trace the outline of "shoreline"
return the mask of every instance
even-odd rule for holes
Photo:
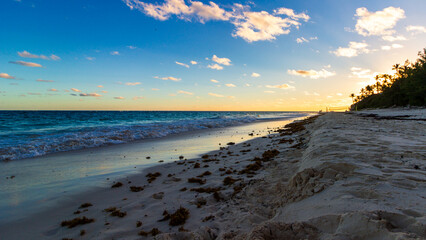
[[[198,158],[167,163],[145,169],[142,173],[120,180],[123,185],[115,188],[106,188],[88,193],[82,199],[69,199],[67,205],[60,206],[53,211],[37,215],[36,218],[0,226],[1,231],[7,239],[41,238],[46,239],[70,238],[75,239],[142,239],[146,238],[167,239],[272,239],[282,238],[293,239],[335,239],[358,238],[369,239],[423,239],[426,235],[426,179],[424,158],[426,151],[425,122],[417,120],[383,119],[379,120],[356,113],[327,113],[314,120],[299,121],[283,129],[279,129],[263,138],[257,138],[238,144],[229,144],[223,149],[210,152]],[[69,228],[60,226],[62,221],[73,219],[87,217],[88,223]],[[24,232],[16,232],[24,226],[28,229]]]
[[[22,218],[17,216],[29,214],[28,210],[34,209],[30,213],[38,212],[40,208],[47,208],[61,200],[71,198],[80,193],[93,189],[109,187],[113,180],[131,175],[138,174],[144,169],[152,166],[177,160],[182,154],[189,158],[194,158],[206,152],[212,151],[220,147],[217,143],[228,141],[240,142],[267,134],[267,126],[271,127],[285,124],[299,118],[280,118],[271,120],[263,120],[231,127],[227,127],[197,130],[173,134],[163,138],[147,139],[124,144],[120,144],[102,147],[55,153],[37,158],[19,160],[3,163],[3,168],[0,174],[0,178],[6,179],[0,186],[0,195],[3,201],[9,200],[10,205],[0,204],[3,214],[0,224],[5,224],[5,220],[10,221],[10,214],[14,214],[13,219]],[[245,133],[256,130],[252,137]],[[35,180],[33,176],[39,176]],[[14,189],[19,190],[15,194]],[[16,177],[8,180],[12,176]]]

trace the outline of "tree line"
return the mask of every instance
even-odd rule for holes
[[[367,108],[378,108],[398,106],[426,106],[426,47],[423,51],[418,53],[419,58],[416,61],[412,63],[406,60],[404,64],[395,64],[392,69],[396,72],[394,75],[386,74],[380,74],[375,77],[377,83],[370,85],[368,85],[361,89],[360,94],[356,96],[353,92],[350,96],[353,101],[352,110]]]

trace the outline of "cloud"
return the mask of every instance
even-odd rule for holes
[[[101,85],[96,86],[99,88],[103,88],[105,86]]]
[[[208,95],[215,97],[224,97],[224,96],[219,94],[213,93],[208,93]]]
[[[390,45],[381,46],[381,49],[387,51],[392,49],[392,48],[396,49],[399,48],[403,48],[404,46],[400,44],[391,44],[393,45],[388,46]]]
[[[275,91],[271,91],[270,90],[266,91],[263,92],[267,93],[275,93]]]
[[[115,99],[121,100],[126,99],[124,97],[120,96],[116,97],[113,98]]]
[[[180,90],[179,89],[178,94],[194,95],[193,94],[192,92],[182,91],[184,90]]]
[[[128,46],[126,47],[132,50],[136,49],[138,47],[132,46]]]
[[[407,40],[404,36],[400,35],[396,36],[383,36],[382,39],[386,41],[392,42],[397,41],[403,41]]]
[[[214,79],[209,80],[214,83],[219,83],[219,81]]]
[[[171,15],[177,15],[179,19],[189,20],[192,18],[198,19],[202,23],[209,20],[228,20],[228,15],[225,10],[221,9],[218,5],[213,2],[210,2],[210,6],[197,1],[191,2],[190,6],[186,5],[185,0],[167,0],[161,5],[153,4],[149,3],[145,3],[138,0],[124,0],[124,1],[130,9],[137,9],[143,12],[147,15],[159,20],[163,21],[169,19]]]
[[[81,90],[75,88],[71,88],[72,91],[75,92],[81,92]]]
[[[189,65],[176,61],[175,63],[178,65],[185,66],[183,67],[189,68]]]
[[[117,51],[111,51],[110,54],[113,55],[119,55],[121,54]]]
[[[311,70],[288,70],[288,73],[292,75],[300,76],[304,77],[308,77],[312,79],[325,78],[330,77],[336,75],[336,73],[335,72],[331,72],[324,69],[319,70],[321,71]]]
[[[150,89],[153,91],[159,91],[161,89],[155,88]]]
[[[37,79],[36,81],[39,82],[54,82],[56,81],[50,80]]]
[[[9,79],[17,79],[13,76],[8,75],[10,74],[4,73],[0,73],[0,78]]]
[[[108,93],[108,91],[102,90],[104,91],[100,91],[103,93]]]
[[[102,95],[95,93],[87,93],[89,94],[85,93],[80,93],[79,96],[86,97],[101,97]]]
[[[41,93],[37,93],[29,92],[26,94],[31,95],[43,95]]]
[[[359,34],[363,36],[368,36],[375,35],[380,36],[387,35],[391,35],[395,33],[394,27],[399,20],[405,18],[405,14],[404,10],[400,8],[390,7],[386,8],[381,11],[374,12],[370,12],[364,7],[357,9],[355,16],[358,17],[357,22],[355,27],[355,31]]]
[[[225,85],[225,86],[230,87],[237,87],[233,84],[230,83],[226,84]]]
[[[359,55],[360,54],[365,53],[369,53],[370,51],[371,50],[367,49],[368,45],[367,43],[361,42],[349,42],[349,44],[347,48],[344,48],[340,47],[335,51],[331,52],[333,53],[337,56],[346,57],[354,57]]]
[[[130,86],[134,86],[139,85],[142,83],[140,82],[126,82],[125,85]]]
[[[161,77],[161,78],[157,76],[153,78],[164,80],[168,80],[178,82],[176,81],[181,81],[181,79],[180,78],[170,77],[172,76],[166,77]]]
[[[231,65],[231,60],[228,58],[220,58],[215,55],[213,55],[212,60],[213,61],[219,64],[228,66]]]
[[[136,96],[131,99],[135,100],[144,99],[144,97],[140,96]]]
[[[163,21],[169,19],[172,15],[176,15],[180,19],[190,21],[194,19],[204,23],[209,20],[214,20],[227,21],[234,25],[235,28],[231,36],[240,37],[249,42],[265,40],[272,40],[280,35],[289,33],[292,26],[299,27],[301,21],[309,21],[309,16],[304,13],[296,14],[292,9],[282,8],[275,9],[272,14],[265,11],[256,12],[250,11],[250,6],[244,6],[240,4],[236,4],[229,6],[229,10],[223,9],[213,2],[209,2],[209,5],[203,3],[198,1],[190,1],[188,6],[184,0],[167,0],[162,4],[158,4],[146,3],[139,0],[123,0],[130,9],[136,9],[156,19]],[[284,15],[288,17],[281,17],[278,15]]]
[[[50,91],[57,92],[59,90],[52,88],[47,91]]]
[[[206,67],[217,70],[222,70],[223,68],[223,67],[217,64],[210,64],[212,65],[209,65]]]
[[[9,63],[14,64],[23,65],[21,66],[36,67],[43,67],[43,66],[37,63],[28,62],[20,61],[9,61]]]
[[[296,41],[297,43],[301,43],[308,42],[310,41],[306,39],[303,37],[299,37],[301,38],[297,38]]]
[[[284,89],[282,90],[289,89],[293,89],[296,87],[287,84],[284,84],[280,85],[266,85],[265,87],[269,88]]]
[[[86,57],[87,60],[92,61],[96,59],[95,57]]]
[[[198,64],[198,62],[194,61],[190,61],[191,64],[194,65]]]
[[[18,52],[18,55],[25,58],[35,58],[47,60],[52,60],[56,61],[61,59],[61,58],[53,54],[49,55],[51,56],[40,55],[32,54],[27,51],[21,51],[23,52]]]
[[[251,75],[251,77],[255,77],[256,78],[262,76],[258,73],[253,72]]]
[[[416,26],[410,25],[406,27],[406,31],[411,32],[414,34],[425,33],[426,33],[426,27],[422,26]]]

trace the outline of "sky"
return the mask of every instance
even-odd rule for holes
[[[331,107],[345,107],[351,104],[350,93],[357,93],[379,73],[392,73],[392,65],[415,60],[419,51],[426,47],[426,0],[367,0],[296,0],[290,1],[264,0],[260,1],[114,0],[103,1],[93,0],[1,0],[0,8],[0,110],[201,110],[224,111],[316,111]]]

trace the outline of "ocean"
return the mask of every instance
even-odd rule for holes
[[[297,112],[226,112],[204,111],[0,111],[0,161],[16,160],[41,156],[52,153],[126,143],[144,139],[149,139],[163,137],[173,134],[203,129],[233,126],[262,120],[287,119],[305,116],[307,113]]]

